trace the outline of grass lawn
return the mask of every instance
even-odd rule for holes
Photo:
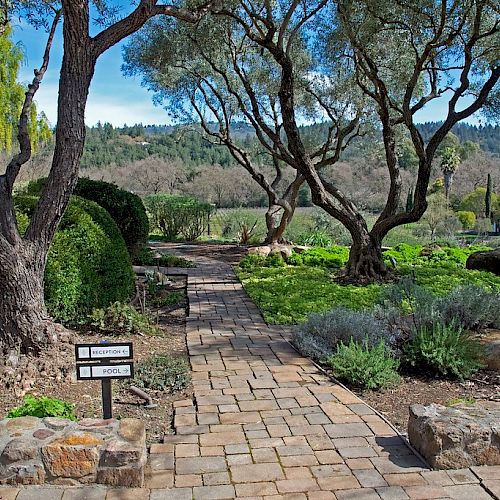
[[[342,306],[357,310],[373,307],[385,285],[374,284],[366,286],[343,286],[333,282],[334,274],[331,270],[319,267],[294,266],[284,267],[256,267],[249,269],[235,269],[246,290],[262,311],[267,322],[273,324],[296,324],[305,320],[308,314],[315,312],[324,312],[336,306]],[[488,287],[500,287],[500,278],[492,273],[440,267],[423,266],[405,267],[401,266],[400,271],[404,274],[414,274],[418,283],[438,295],[445,295],[457,286],[465,284],[476,284]]]

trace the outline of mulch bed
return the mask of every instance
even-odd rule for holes
[[[187,304],[185,276],[175,276],[173,284],[166,287],[169,292],[182,292],[182,299],[175,305],[163,307],[158,311],[159,323],[161,334],[157,336],[123,335],[115,335],[105,336],[89,329],[75,332],[75,343],[91,343],[107,340],[111,342],[118,342],[122,341],[133,342],[135,363],[144,360],[155,354],[168,354],[188,360],[185,336],[185,321]],[[129,393],[125,384],[115,380],[113,384],[113,417],[118,418],[141,418],[146,424],[148,443],[160,442],[166,433],[172,433],[173,401],[192,397],[192,390],[190,386],[184,391],[173,394],[161,391],[146,391],[158,406],[153,409],[144,409],[144,401]],[[102,418],[101,385],[100,381],[77,381],[76,376],[69,382],[46,377],[36,377],[34,385],[28,392],[37,397],[42,395],[61,399],[76,404],[75,412],[78,418],[95,417]],[[0,414],[4,415],[13,407],[22,404],[22,397],[11,390],[3,390],[0,394]],[[66,361],[68,365],[75,365],[73,349],[55,350],[58,357],[58,363],[62,365]],[[61,355],[66,356],[67,360],[59,359]],[[155,318],[157,309],[152,309]]]
[[[415,404],[428,405],[432,403],[448,405],[464,400],[491,400],[500,401],[500,372],[482,371],[477,373],[473,380],[461,382],[457,380],[443,380],[411,376],[403,376],[400,383],[397,387],[378,391],[362,390],[353,387],[349,388],[368,404],[385,416],[400,432],[406,433],[409,413],[408,409],[410,405]]]

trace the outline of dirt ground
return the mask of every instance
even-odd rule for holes
[[[175,305],[161,308],[158,313],[160,332],[159,336],[121,335],[103,335],[91,330],[76,331],[76,343],[92,343],[107,340],[111,342],[133,342],[135,364],[156,354],[168,354],[188,360],[185,337],[185,321],[187,304],[185,276],[175,276],[173,285],[166,287],[169,292],[182,292],[182,299]],[[113,417],[118,418],[130,417],[141,418],[146,424],[148,443],[160,442],[165,434],[172,432],[172,402],[178,400],[192,397],[190,386],[184,391],[172,394],[161,391],[147,391],[158,406],[153,409],[144,409],[144,401],[129,393],[127,384],[115,379],[112,384],[113,396]],[[37,377],[34,386],[27,392],[37,397],[42,395],[60,399],[76,404],[75,413],[78,418],[93,417],[102,417],[101,381],[76,381],[76,374],[70,382],[44,377]],[[22,398],[11,390],[2,390],[0,394],[0,414],[4,415],[12,408],[22,403]],[[67,353],[69,364],[75,364],[74,351],[70,349]]]
[[[500,374],[496,372],[481,371],[470,381],[460,382],[456,380],[441,380],[420,378],[413,376],[403,376],[401,382],[397,387],[378,391],[368,390],[363,391],[350,387],[353,391],[367,403],[382,414],[401,432],[406,433],[409,413],[408,407],[413,404],[421,404],[426,405],[433,403],[448,405],[459,402],[459,400],[491,400],[500,401]]]

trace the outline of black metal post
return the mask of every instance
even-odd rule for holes
[[[112,389],[111,385],[112,381],[111,379],[104,379],[100,382],[102,382],[102,392],[103,414],[103,419],[112,419]]]

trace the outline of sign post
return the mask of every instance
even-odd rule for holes
[[[117,343],[110,343],[105,342],[97,344],[75,344],[75,354],[77,365],[77,380],[101,380],[102,392],[103,418],[108,419],[112,418],[112,379],[133,378],[133,345],[131,342]],[[130,360],[127,362],[117,362],[114,360]]]

